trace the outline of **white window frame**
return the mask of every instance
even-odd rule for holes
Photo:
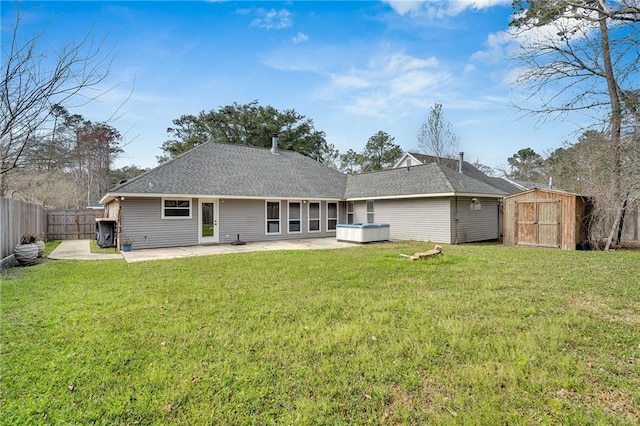
[[[347,224],[353,224],[354,222],[354,202],[352,201],[347,201],[346,210],[347,210],[346,214],[347,218]]]
[[[282,206],[280,200],[265,200],[265,235],[278,235],[282,233],[282,214],[281,209],[282,211]],[[278,225],[278,232],[269,232],[269,222],[275,221],[275,219],[269,219],[268,214],[268,207],[269,203],[278,203],[278,217],[277,221]]]
[[[161,197],[161,219],[175,220],[188,219],[192,219],[192,214],[193,202],[191,198],[179,197]],[[165,213],[167,209],[172,210],[183,210],[187,207],[165,207],[165,201],[186,201],[190,204],[188,208],[189,212],[188,216],[166,216]]]
[[[372,200],[367,200],[366,203],[366,213],[367,223],[374,223],[375,217],[375,213],[374,215],[375,210],[374,201]],[[371,209],[369,209],[369,206],[371,206]]]
[[[312,201],[308,202],[308,233],[318,233],[322,231],[321,226],[322,221],[321,206],[321,202],[317,201]],[[317,204],[318,206],[318,216],[316,219],[315,217],[311,217],[311,205],[313,204]],[[311,225],[312,220],[313,221],[317,221],[318,223],[318,230],[312,230]]]
[[[326,203],[326,221],[325,219],[326,228],[327,232],[336,232],[337,224],[338,224],[339,210],[338,202],[328,201]],[[329,217],[329,205],[331,204],[335,204],[335,217]],[[333,229],[329,229],[329,221],[331,220],[335,220],[335,225]]]
[[[292,234],[298,234],[302,233],[302,201],[288,201],[287,222],[287,233]],[[297,204],[298,208],[299,218],[297,219],[291,219],[291,204]],[[299,231],[291,231],[291,224],[292,220],[299,222]]]

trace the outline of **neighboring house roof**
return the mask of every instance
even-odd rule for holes
[[[470,176],[480,181],[497,188],[507,193],[511,194],[519,192],[528,188],[515,184],[514,182],[501,178],[489,176],[484,173],[467,161],[463,161],[463,165],[462,168],[463,174]],[[459,171],[459,159],[441,158],[434,156],[412,152],[408,152],[398,161],[394,167],[396,167],[404,161],[408,156],[423,164],[437,163],[455,171]]]
[[[349,199],[370,198],[393,198],[417,196],[442,195],[468,195],[502,197],[509,193],[468,175],[453,170],[441,164],[431,163],[428,164],[384,170],[349,176],[346,189],[345,198]]]
[[[393,198],[401,197],[467,195],[494,197],[501,197],[521,190],[501,179],[489,177],[468,163],[463,163],[463,173],[458,173],[457,160],[446,159],[440,163],[432,161],[422,164],[355,175],[346,175],[293,151],[280,150],[276,156],[267,148],[208,142],[135,178],[120,184],[106,194],[100,202],[105,203],[119,196],[134,196],[157,197],[168,196],[245,198],[336,199]]]
[[[513,179],[509,179],[505,178],[506,181],[519,187],[521,191],[530,190],[528,189],[553,189],[557,190],[562,191],[561,189],[553,185],[549,188],[549,185],[544,183],[527,181]]]
[[[155,196],[174,195],[236,197],[330,199],[343,199],[347,176],[296,152],[280,150],[278,155],[273,155],[270,149],[233,144],[224,144],[207,142],[143,174],[116,187],[105,196],[103,203],[116,196],[132,195]]]

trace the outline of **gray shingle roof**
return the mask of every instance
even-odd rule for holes
[[[421,165],[392,169],[350,176],[347,182],[346,198],[367,198],[433,194],[449,194],[454,193],[479,194],[501,196],[507,193],[467,175],[459,173],[445,166],[434,163]]]
[[[489,176],[481,171],[472,164],[466,161],[463,161],[463,173],[474,178],[510,194],[516,193],[522,191],[522,189],[506,180],[502,178]],[[440,158],[433,156],[419,153],[409,152],[413,157],[425,164],[437,162],[440,160],[440,164],[457,171],[459,166],[459,159],[444,158]]]
[[[273,155],[269,149],[239,145],[208,142],[199,146],[176,158],[146,173],[115,188],[109,194],[116,195],[120,193],[151,194],[184,194],[210,196],[226,196],[343,199],[347,176],[296,152],[280,150],[279,155]]]
[[[279,155],[272,154],[270,149],[240,145],[208,142],[138,177],[121,184],[109,192],[108,197],[127,194],[154,195],[183,195],[221,197],[300,198],[331,199],[367,198],[458,193],[494,196],[502,196],[512,192],[488,183],[492,179],[478,170],[476,174],[470,169],[462,174],[445,165],[433,163],[348,176],[295,152],[281,150]]]

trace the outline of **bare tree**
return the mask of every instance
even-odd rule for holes
[[[439,163],[441,158],[454,158],[458,149],[458,138],[451,123],[446,120],[440,103],[435,103],[429,112],[428,116],[418,131],[417,138],[418,147],[423,153],[432,155],[437,157]]]
[[[516,0],[514,4],[516,11],[511,26],[522,45],[517,57],[523,67],[519,80],[530,93],[531,98],[540,97],[543,102],[540,108],[528,109],[535,113],[550,114],[559,113],[564,115],[575,111],[588,112],[594,117],[594,125],[606,131],[605,143],[609,152],[609,167],[600,178],[610,182],[609,187],[613,202],[608,203],[605,216],[611,228],[606,247],[615,241],[615,230],[620,226],[625,202],[622,187],[623,172],[621,155],[623,115],[625,111],[638,117],[637,103],[632,101],[638,79],[638,36],[640,32],[640,8],[637,0],[625,0],[614,2],[599,0]]]
[[[95,43],[90,32],[77,43],[67,45],[57,52],[49,52],[43,41],[44,33],[36,34],[23,43],[24,37],[19,33],[22,17],[19,6],[16,11],[15,23],[12,28],[8,29],[2,51],[2,79],[0,89],[0,195],[4,195],[7,188],[8,174],[21,167],[28,153],[37,147],[44,140],[43,133],[47,131],[47,122],[52,116],[54,104],[63,105],[73,101],[89,102],[98,96],[91,93],[108,75],[111,63],[110,52],[104,53],[104,41]]]

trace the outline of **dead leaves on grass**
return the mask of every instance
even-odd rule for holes
[[[626,306],[622,308],[616,308],[607,303],[604,297],[599,297],[595,295],[589,295],[573,299],[573,304],[596,315],[602,319],[612,322],[628,324],[640,324],[640,303],[636,302],[631,302]]]

